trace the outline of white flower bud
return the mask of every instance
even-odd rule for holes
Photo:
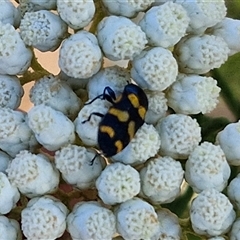
[[[24,5],[29,7],[27,8],[31,8],[34,11],[42,10],[44,9],[48,10],[52,10],[56,9],[56,1],[58,0],[40,0],[42,1],[36,0],[19,0],[19,1],[20,6]]]
[[[201,129],[199,125],[196,120],[188,116],[181,114],[171,114],[163,118],[157,123],[156,128],[160,136],[161,141],[160,154],[163,155],[169,156],[175,159],[186,159],[193,150],[199,143],[201,140]]]
[[[134,137],[130,142],[122,151],[111,157],[112,160],[115,161],[121,162],[125,164],[130,164],[135,165],[140,164],[146,162],[149,158],[154,156],[158,151],[160,147],[161,143],[161,141],[158,133],[154,126],[144,123],[136,133]]]
[[[203,190],[193,201],[190,208],[190,217],[192,226],[194,231],[198,234],[209,236],[215,236],[223,234],[229,231],[230,228],[235,219],[236,215],[233,209],[233,207],[228,198],[223,194],[214,189],[210,189],[206,190]]]
[[[4,24],[0,21],[0,33],[1,31],[0,40],[0,74],[16,75],[21,74],[22,74],[27,70],[31,63],[32,57],[32,53],[30,49],[26,48],[26,47],[23,41],[20,37],[19,33],[15,30],[13,26],[9,24]]]
[[[29,126],[33,131],[38,142],[44,146],[47,150],[53,151],[57,150],[61,147],[68,144],[73,142],[75,140],[74,125],[63,113],[45,105],[41,104],[33,107],[28,113],[28,122]]]
[[[33,133],[26,122],[26,114],[22,112],[13,110],[8,108],[0,108],[0,148],[11,156],[14,157],[19,151],[23,150],[28,149],[32,150],[37,144],[37,142]]]
[[[124,88],[131,80],[130,74],[128,70],[119,66],[115,65],[115,66],[106,67],[101,70],[91,78],[90,77],[89,81],[87,85],[88,93],[89,98],[91,99],[103,93],[104,90],[106,86],[110,87],[114,92],[116,96],[116,97],[122,93],[124,89]]]
[[[58,185],[59,181],[59,172],[55,168],[47,157],[41,154],[36,155],[24,150],[19,153],[16,156],[10,163],[6,171],[8,174],[9,179],[12,184],[18,188],[20,192],[30,198],[49,193],[55,191]]]
[[[90,240],[88,239],[95,240],[103,239],[106,240],[111,240],[113,236],[116,232],[116,220],[113,212],[106,208],[101,206],[98,202],[92,201],[87,202],[80,202],[75,205],[72,211],[67,218],[67,228],[72,238],[73,239]]]
[[[217,237],[211,237],[207,239],[209,240],[225,240],[225,238],[221,236],[215,236]]]
[[[205,35],[189,35],[181,39],[179,43],[176,46],[174,50],[175,52],[175,56],[179,65],[180,72],[187,73],[202,74],[206,73],[212,69],[218,68],[228,59],[229,49],[227,44],[222,38],[217,36],[204,34]]]
[[[169,210],[165,208],[164,208],[157,210],[157,214],[159,222],[159,230],[157,234],[156,233],[156,238],[152,238],[154,239],[163,240],[180,240],[181,238],[182,233],[180,223],[179,225],[179,220],[177,216]]]
[[[219,191],[221,191],[225,188],[228,183],[228,180],[230,176],[230,168],[225,157],[224,153],[220,147],[213,144],[209,142],[204,142],[195,148],[190,154],[187,161],[185,167],[185,176],[186,180],[193,189],[194,191],[198,193],[204,190],[209,188],[213,188]]]
[[[97,38],[92,34],[86,31],[79,31],[68,38],[64,40],[60,48],[59,59],[59,65],[60,69],[70,77],[79,78],[88,78],[97,73],[101,67],[102,61],[102,53],[100,48],[98,44]]]
[[[144,197],[149,199],[152,203],[156,204],[160,204],[172,202],[179,195],[181,190],[181,186],[183,179],[184,172],[180,163],[170,157],[157,157],[149,160],[146,164],[140,171],[141,185],[141,195]]]
[[[20,198],[20,194],[16,186],[15,186],[11,183],[6,175],[2,172],[0,172],[0,214],[6,214],[10,212],[16,205],[16,204]]]
[[[4,107],[13,109],[17,109],[19,106],[21,101],[21,97],[23,96],[24,91],[22,86],[20,83],[19,79],[15,76],[4,75],[0,74],[0,107]]]
[[[83,147],[75,145],[69,145],[62,148],[55,153],[55,161],[56,167],[61,173],[64,180],[68,183],[72,185],[76,185],[77,188],[81,189],[85,189],[93,187],[97,178],[101,173],[106,164],[105,163],[100,156],[95,157],[96,153]],[[94,159],[93,163],[90,162]]]
[[[239,211],[240,209],[240,172],[236,177],[232,179],[227,188],[227,194],[229,198],[234,205],[235,206],[236,206]]]
[[[229,234],[230,240],[238,240],[240,235],[240,218],[237,218],[234,222],[232,226],[231,230]]]
[[[138,12],[146,10],[149,6],[150,7],[154,0],[142,0],[134,1],[130,0],[120,1],[104,0],[102,1],[108,12],[112,15],[117,15],[124,16],[130,18],[131,18],[136,16]]]
[[[57,199],[51,196],[47,196],[33,198],[28,202],[27,207],[22,210],[21,215],[21,227],[24,234],[27,239],[43,239],[54,240],[59,237],[63,234],[66,228],[66,219],[68,212],[68,210],[64,204]]]
[[[175,0],[175,2],[180,4],[184,7],[187,12],[190,19],[190,21],[189,26],[187,31],[191,33],[198,34],[204,33],[204,31],[208,28],[213,26],[222,20],[226,15],[227,9],[225,5],[225,1],[223,0],[214,0],[208,1],[190,0],[192,1],[186,0]]]
[[[140,177],[138,172],[134,168],[129,165],[125,165],[121,163],[112,163],[105,168],[100,175],[96,181],[96,187],[98,191],[99,196],[105,204],[109,204],[112,205],[123,202],[132,198],[138,194],[140,190]]]
[[[240,20],[236,19],[228,18],[227,17],[217,24],[210,30],[213,35],[218,36],[223,38],[227,44],[230,50],[229,55],[230,56],[231,56],[239,52],[240,52],[240,40],[239,42],[240,36]]]
[[[240,166],[240,147],[239,149],[240,143],[240,119],[239,121],[235,123],[231,123],[227,125],[224,129],[217,134],[216,139],[216,143],[220,145],[223,150],[229,164],[235,166]]]
[[[103,19],[98,25],[97,30],[97,37],[100,45],[106,57],[114,61],[119,60],[123,60],[132,59],[141,52],[144,48],[147,41],[145,33],[141,30],[140,26],[139,26],[134,23],[129,19],[125,17],[112,16],[108,16]]]
[[[7,218],[6,216],[0,216],[0,227],[1,237],[2,239],[11,240],[21,240],[22,238],[22,236],[19,223],[14,219]]]
[[[70,118],[75,118],[79,111],[81,106],[81,101],[69,86],[68,84],[51,75],[47,76],[45,76],[37,81],[36,81],[34,85],[31,89],[30,92],[30,99],[33,104],[36,105],[44,104],[51,107],[56,110],[60,111],[64,114],[68,116]]]
[[[140,26],[147,36],[149,44],[155,46],[162,47],[166,48],[174,46],[185,34],[185,33],[190,21],[186,11],[181,5],[171,2],[167,2],[162,5],[155,7],[150,8],[139,23]]]
[[[158,217],[153,207],[153,206],[139,198],[134,198],[120,204],[117,208],[115,213],[117,220],[117,230],[124,239],[133,240],[147,239],[151,239],[158,232],[159,228],[159,222]]]
[[[166,94],[168,102],[168,106],[170,106],[176,113],[189,114],[194,114],[203,113],[203,114],[211,112],[216,106],[218,102],[219,92],[220,94],[220,89],[217,85],[217,81],[211,77],[202,76],[190,74],[190,75],[179,74],[176,81],[170,86]]]
[[[148,100],[148,109],[146,113],[145,120],[146,123],[152,124],[156,124],[159,119],[166,116],[166,115],[168,108],[167,104],[167,100],[165,96],[165,93],[157,91],[146,91],[146,93]]]
[[[168,49],[166,49],[159,47],[154,47],[143,51],[137,56],[133,59],[131,73],[131,77],[138,83],[140,87],[154,91],[160,91],[164,90],[173,83],[176,79],[178,72],[178,65],[176,60]]]
[[[0,3],[0,10],[1,8],[0,15],[0,22],[4,23],[5,24],[9,23],[10,24],[16,27],[17,27],[18,24],[17,23],[18,21],[17,20],[20,13],[10,0],[1,0]]]
[[[69,0],[57,0],[57,10],[60,16],[71,28],[75,29],[79,29],[84,27],[88,25],[91,21],[93,17],[95,12],[95,8],[94,1],[92,0],[73,0],[75,1]]]
[[[11,159],[11,157],[9,155],[4,152],[0,150],[0,172],[1,172],[5,173],[9,163]]]
[[[74,122],[77,134],[83,142],[85,144],[91,146],[96,146],[98,143],[98,130],[99,124],[102,119],[101,117],[93,114],[91,116],[91,113],[99,113],[105,115],[107,112],[111,104],[106,100],[96,99],[95,101],[90,104],[84,105],[84,106],[80,111],[77,118],[76,118]],[[90,117],[89,121],[85,121],[89,118]]]
[[[34,12],[27,12],[22,19],[20,25],[20,34],[22,38],[26,45],[31,46],[43,52],[50,51],[54,51],[58,48],[60,44],[67,32],[67,26],[65,22],[57,15],[47,10],[42,10]]]

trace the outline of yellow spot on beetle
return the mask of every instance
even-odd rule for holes
[[[128,98],[133,106],[135,107],[133,108],[138,108],[140,104],[139,105],[139,100],[137,96],[134,94],[130,94],[129,93]]]
[[[146,108],[145,108],[142,106],[140,106],[138,110],[138,113],[141,118],[144,119],[146,114]]]
[[[104,126],[104,125],[100,127],[100,131],[103,133],[107,133],[111,139],[112,138],[113,138],[115,134],[115,132],[113,128],[108,126]]]
[[[128,131],[130,141],[134,136],[135,132],[135,122],[134,121],[130,121],[128,125]]]
[[[127,122],[129,119],[129,113],[127,111],[123,111],[115,108],[110,108],[109,111],[109,113],[117,117],[120,122]]]
[[[115,143],[115,145],[117,149],[117,153],[121,151],[123,149],[123,145],[121,141],[119,140],[118,139]]]

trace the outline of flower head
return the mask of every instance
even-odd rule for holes
[[[234,222],[232,226],[231,230],[229,234],[230,239],[233,240],[237,240],[239,236],[240,232],[240,218],[238,217]]]
[[[218,102],[219,92],[220,94],[220,89],[217,85],[217,81],[211,77],[202,76],[190,74],[190,75],[179,74],[176,81],[169,87],[166,94],[167,98],[168,104],[176,113],[189,114],[194,114],[203,113],[203,114],[211,112],[216,106]]]
[[[60,48],[59,59],[59,65],[60,69],[70,77],[79,78],[88,78],[98,72],[101,66],[102,62],[102,53],[98,44],[97,39],[94,35],[86,31],[79,31],[69,37],[70,38],[65,39]]]
[[[160,91],[164,90],[172,84],[176,79],[178,72],[178,65],[176,60],[170,51],[161,47],[155,47],[148,49],[144,50],[138,55],[134,58],[132,62],[131,77],[138,83],[140,87],[154,91]]]
[[[32,199],[28,202],[27,207],[22,210],[21,215],[21,224],[22,230],[24,234],[27,239],[44,239],[53,240],[61,236],[64,232],[66,228],[66,219],[68,212],[68,210],[64,204],[55,198],[51,196],[46,195],[42,197],[37,197]]]
[[[206,73],[212,69],[218,68],[228,59],[229,49],[227,44],[223,38],[217,36],[204,34],[202,35],[189,35],[181,39],[179,43],[176,46],[174,50],[175,56],[179,65],[180,72],[187,73],[201,74]]]
[[[171,2],[167,2],[162,5],[150,8],[146,13],[142,19],[139,24],[142,29],[146,34],[148,39],[149,44],[155,46],[162,47],[166,48],[174,46],[185,34],[190,21],[186,11],[180,4],[175,3]]]
[[[232,179],[227,188],[227,194],[229,198],[233,204],[233,205],[237,207],[237,209],[240,209],[240,172],[236,177]]]
[[[228,182],[228,178],[230,177],[230,168],[227,162],[224,154],[220,146],[216,146],[209,142],[204,142],[195,148],[190,154],[186,163],[185,168],[185,176],[186,180],[195,192],[200,192],[205,189],[212,188],[217,189],[215,190],[221,191],[225,188]]]
[[[72,211],[67,218],[67,228],[70,234],[73,239],[89,240],[108,239],[110,240],[116,232],[116,220],[114,214],[110,210],[106,208],[101,206],[98,202],[90,201],[88,202],[83,202],[77,203],[74,207]]]
[[[156,128],[160,136],[161,141],[160,154],[172,157],[178,159],[186,159],[188,156],[199,143],[201,140],[201,129],[199,125],[196,120],[188,116],[181,114],[172,114],[163,118],[157,123]]]
[[[140,177],[138,172],[134,168],[129,165],[125,165],[121,163],[114,163],[107,166],[102,172],[96,181],[96,187],[98,191],[99,196],[105,204],[110,204],[112,205],[123,202],[130,199],[138,194],[140,190]]]
[[[4,152],[0,150],[0,172],[6,173],[6,170],[10,162],[11,158],[9,155]]]
[[[80,189],[84,189],[88,188],[93,187],[97,178],[101,173],[106,164],[105,163],[100,156],[96,157],[94,152],[84,147],[79,146],[75,145],[69,145],[62,148],[55,153],[55,161],[56,167],[61,173],[64,180],[68,183],[72,185],[76,185]],[[93,163],[90,162],[94,159]]]
[[[22,38],[26,45],[31,46],[43,52],[48,51],[55,51],[59,46],[64,36],[67,32],[67,26],[59,16],[49,11],[45,10],[41,10],[34,12],[27,12],[22,19],[20,25],[20,34]]]
[[[22,239],[22,235],[20,230],[20,226],[18,222],[14,219],[7,218],[6,216],[0,216],[0,226],[1,238],[3,239],[14,240],[18,240]]]
[[[230,228],[234,220],[235,220],[236,214],[233,209],[233,207],[229,200],[225,195],[214,189],[208,189],[202,191],[193,201],[191,205],[190,214],[191,223],[194,231],[198,234],[209,236],[215,236],[223,234],[227,232]]]
[[[156,204],[168,203],[173,201],[180,193],[181,189],[181,186],[183,179],[184,172],[181,166],[180,162],[175,160],[170,157],[157,157],[149,160],[146,164],[140,171],[141,185],[141,193],[143,197],[148,198],[152,202]]]
[[[100,46],[101,46],[105,56],[111,60],[117,60],[132,59],[141,52],[144,48],[147,41],[145,33],[141,29],[140,27],[127,18],[119,16],[108,16],[103,19],[98,25],[97,32],[97,36]]]

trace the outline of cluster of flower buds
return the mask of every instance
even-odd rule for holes
[[[216,79],[211,75],[211,70],[218,68],[232,56],[240,52],[240,20],[228,18],[225,0],[141,0],[137,1],[125,0],[40,0],[0,0],[0,7],[0,239],[8,240],[35,239],[53,239],[110,240],[114,239],[137,240],[186,239],[192,225],[192,235],[212,239],[240,239],[240,218],[236,217],[240,209],[240,173],[236,173],[230,181],[231,167],[240,166],[240,121],[226,124],[211,143],[202,136],[201,125],[196,116],[211,113],[217,106],[221,90]],[[56,62],[60,70],[56,77],[37,64],[34,49],[46,53],[58,50],[59,56]],[[110,157],[103,154],[99,146],[99,134],[104,130],[112,139],[122,130],[119,141],[113,142],[118,150]],[[28,112],[19,109],[24,92],[23,83],[34,81],[28,97],[34,106]],[[141,97],[132,93],[122,94],[131,82],[143,90],[148,100],[147,106],[141,106]],[[186,201],[184,209],[175,210],[190,188],[196,195]],[[118,122],[109,121],[107,126],[99,127],[105,115],[117,117]],[[189,225],[179,219],[181,211],[189,218]],[[125,96],[132,105],[119,104]],[[112,148],[112,142],[104,142],[108,148]],[[142,125],[133,133],[136,125]]]

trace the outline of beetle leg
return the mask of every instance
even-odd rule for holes
[[[83,124],[89,121],[90,121],[92,115],[97,115],[95,116],[103,117],[104,115],[104,114],[97,112],[92,112],[86,120],[82,121],[82,125]]]

